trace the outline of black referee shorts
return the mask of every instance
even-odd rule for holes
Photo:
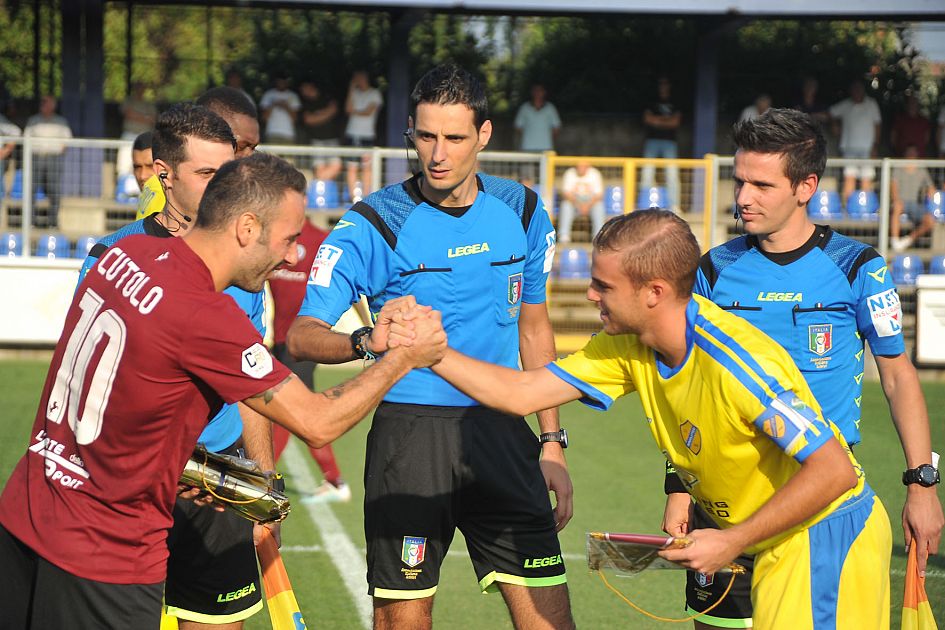
[[[539,465],[540,444],[525,420],[481,407],[452,407],[383,403],[377,409],[367,443],[365,478],[365,518],[369,595],[389,599],[415,599],[434,595],[442,563],[457,527],[463,534],[482,591],[497,590],[496,582],[538,587],[566,583],[566,578],[549,495]]]
[[[707,625],[728,628],[745,628],[752,627],[751,581],[755,556],[739,555],[734,562],[745,567],[748,572],[736,576],[730,592],[718,606],[697,620]],[[731,574],[725,573],[706,575],[687,570],[686,598],[687,612],[694,614],[705,610],[717,602],[725,592],[731,579]],[[720,529],[708,514],[695,502],[692,523],[689,529]]]

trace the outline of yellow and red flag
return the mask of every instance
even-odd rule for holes
[[[920,577],[918,572],[916,547],[914,543],[910,546],[905,575],[905,584],[901,626],[902,630],[937,630],[937,625],[930,606],[925,588],[925,577]]]
[[[305,630],[306,626],[289,579],[275,540],[267,528],[262,528],[263,532],[262,539],[257,547],[257,554],[262,572],[262,580],[267,600],[267,607],[269,611],[273,630]]]

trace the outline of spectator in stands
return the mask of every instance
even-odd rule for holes
[[[364,70],[357,70],[352,75],[346,100],[345,109],[348,119],[345,135],[345,144],[354,147],[373,147],[376,143],[376,121],[383,102],[383,97],[378,89],[371,86],[369,74]],[[371,175],[370,155],[366,154],[360,157],[354,157],[347,160],[347,171],[346,175],[349,195],[353,203],[370,193]]]
[[[908,148],[913,147],[916,151],[916,158],[925,158],[930,141],[932,128],[931,123],[921,112],[919,102],[914,94],[909,94],[906,98],[903,111],[897,114],[892,127],[890,139],[895,157],[904,157]]]
[[[132,156],[133,174],[140,190],[144,190],[145,182],[154,175],[153,167],[152,146],[152,131],[149,130],[136,137],[132,146]]]
[[[675,159],[678,155],[677,133],[681,123],[681,114],[672,97],[671,91],[672,87],[670,80],[666,77],[660,77],[657,81],[657,99],[644,110],[643,120],[646,131],[643,153],[644,158],[660,158]],[[677,165],[666,166],[667,203],[674,211],[678,211],[680,202],[679,193],[680,185]],[[654,186],[655,167],[651,165],[647,165],[642,168],[641,185],[644,189]]]
[[[858,79],[851,83],[849,97],[829,107],[829,113],[836,126],[840,127],[840,150],[843,158],[875,158],[878,154],[878,143],[880,136],[882,119],[879,107],[876,100],[866,95],[864,83]],[[875,169],[870,166],[848,166],[844,168],[843,201],[847,200],[856,188],[858,177],[862,190],[869,191],[873,190],[873,181],[875,177]]]
[[[802,83],[799,102],[793,108],[811,116],[816,122],[821,124],[826,123],[829,119],[828,107],[818,97],[819,82],[816,78],[809,76],[804,78]]]
[[[283,73],[275,77],[274,87],[265,92],[259,104],[263,119],[266,123],[265,132],[266,142],[272,144],[295,144],[295,123],[301,104],[298,95],[289,88],[289,80]]]
[[[6,172],[5,165],[5,160],[11,156],[16,146],[16,142],[11,140],[0,144],[0,196],[2,196],[6,188],[5,176]],[[8,119],[3,113],[0,113],[0,136],[4,136],[12,138],[22,136],[22,130]]]
[[[231,69],[226,73],[225,86],[239,91],[243,93],[249,101],[253,102],[255,107],[255,99],[243,88],[243,78],[240,72],[235,69]]]
[[[134,141],[140,134],[152,130],[157,117],[157,109],[154,103],[145,98],[146,85],[137,81],[132,84],[131,93],[123,102],[121,108],[123,119],[123,127],[121,139],[129,142]],[[130,144],[119,149],[116,161],[116,169],[119,176],[129,174],[133,172],[132,148]]]
[[[744,108],[740,114],[738,121],[740,122],[757,118],[771,108],[772,102],[770,95],[763,93],[758,95],[752,104]]]
[[[518,139],[518,150],[530,152],[554,151],[554,141],[561,127],[561,121],[557,110],[554,105],[546,100],[547,93],[544,86],[540,84],[533,84],[530,89],[530,101],[523,103],[519,108],[515,118],[514,125]]]
[[[52,95],[45,95],[40,99],[39,112],[28,119],[23,136],[45,140],[33,143],[33,159],[32,163],[33,177],[32,183],[34,198],[37,188],[42,186],[49,200],[48,214],[40,216],[34,204],[33,213],[33,226],[41,228],[56,228],[58,224],[63,157],[66,147],[62,140],[72,138],[72,131],[66,119],[56,113],[57,101]]]
[[[591,238],[599,231],[604,222],[605,213],[603,201],[603,179],[600,171],[592,166],[589,161],[582,160],[575,166],[567,169],[564,174],[561,192],[562,201],[560,205],[557,229],[559,243],[567,243],[571,242],[571,227],[576,212],[581,216],[589,216],[591,221]]]
[[[338,123],[339,106],[336,98],[322,89],[312,80],[305,80],[298,86],[301,103],[301,112],[298,137],[300,143],[315,146],[338,146],[340,142]],[[317,156],[314,162],[314,177],[319,180],[335,180],[341,172],[341,160],[336,157]]]
[[[932,178],[926,168],[912,165],[892,169],[891,183],[891,212],[890,223],[891,233],[890,246],[895,252],[900,252],[912,246],[918,238],[930,232],[934,226],[934,218],[927,208],[927,201],[936,191]],[[907,216],[914,228],[911,234],[900,237],[900,224],[903,213]],[[914,144],[905,148],[904,158],[909,159],[918,159],[918,149]]]

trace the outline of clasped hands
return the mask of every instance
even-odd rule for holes
[[[439,362],[446,353],[448,339],[442,324],[441,312],[429,306],[418,304],[413,296],[402,296],[386,302],[377,317],[369,342],[370,350],[378,354],[395,350],[405,353],[416,367],[429,367]]]

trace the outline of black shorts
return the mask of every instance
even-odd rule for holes
[[[0,628],[25,629],[67,628],[81,630],[144,628],[158,628],[161,620],[161,603],[163,583],[149,584],[114,584],[81,578],[59,568],[44,559],[0,526]]]
[[[747,573],[736,576],[730,592],[719,605],[707,614],[696,619],[706,625],[729,628],[743,628],[752,626],[751,584],[754,556],[741,555],[734,561],[747,569]],[[728,586],[731,579],[731,574],[722,573],[707,576],[687,570],[686,600],[687,612],[693,614],[705,610],[719,600]],[[694,508],[693,522],[689,529],[718,529],[720,528],[696,502]]]
[[[229,623],[245,619],[262,609],[261,587],[252,535],[254,524],[230,510],[219,512],[209,507],[198,507],[193,501],[178,499],[174,508],[174,524],[169,533],[168,540],[169,555],[165,599],[168,614],[183,619],[204,623],[216,624]],[[235,448],[225,449],[225,454],[235,454]]]
[[[463,533],[481,589],[495,591],[499,582],[533,586],[551,586],[567,582],[549,496],[539,465],[540,444],[525,420],[480,407],[451,407],[382,403],[377,409],[368,439],[365,469],[365,518],[369,595],[389,599],[411,599],[432,596],[438,584],[440,568],[457,527]]]
[[[303,360],[299,361],[294,359],[287,349],[287,345],[283,344],[275,344],[273,348],[273,354],[278,361],[282,363],[292,371],[306,386],[310,391],[314,391],[314,371],[317,364],[313,361]]]

